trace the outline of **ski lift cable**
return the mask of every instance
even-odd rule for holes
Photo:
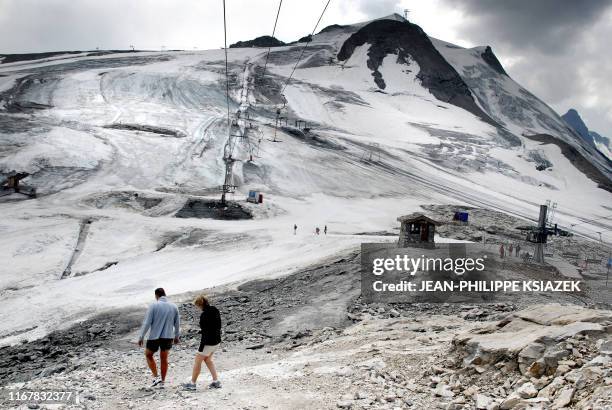
[[[230,108],[229,83],[228,53],[227,42],[227,34],[226,11],[226,4],[225,0],[223,0],[223,12],[224,34],[224,43],[225,65],[226,92],[227,118],[228,136],[228,140],[226,144],[227,149],[225,154],[231,159],[233,157],[234,145],[232,140],[231,131],[232,125],[231,121]]]
[[[572,227],[587,223],[602,220],[612,218],[612,214],[607,216],[606,216],[583,221],[575,224],[571,224],[570,226]]]
[[[272,37],[274,37],[281,8],[282,4],[282,0],[280,0],[278,8],[274,25],[272,33]],[[271,45],[268,49],[265,62],[264,67],[261,78],[263,79],[265,75],[266,70],[269,57],[271,49]]]
[[[309,45],[312,40],[312,36],[314,36],[316,30],[324,14],[328,7],[331,0],[327,0],[326,4],[310,36],[310,37],[302,49],[301,53],[292,70],[282,89],[281,90],[280,94],[283,95],[284,91],[288,85],[295,71],[303,56],[306,49]]]
[[[602,240],[601,235],[601,234],[605,233],[610,232],[612,231],[612,229],[597,230],[593,229],[583,228],[581,229],[600,235],[600,239],[599,240],[602,244],[610,246],[610,243],[607,242]],[[584,233],[579,232],[572,228],[575,226],[573,225],[566,226],[560,225],[560,228],[564,228],[566,229],[573,234],[584,235]],[[605,219],[603,218],[598,218],[601,219]],[[589,239],[593,239],[595,238],[591,238]]]
[[[231,132],[230,106],[229,91],[229,86],[228,63],[227,38],[226,12],[226,7],[225,0],[223,0],[223,13],[224,35],[224,41],[225,63],[225,68],[226,90],[227,117],[228,129],[228,133]]]

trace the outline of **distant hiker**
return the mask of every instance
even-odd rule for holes
[[[180,318],[177,306],[167,300],[166,294],[164,288],[156,288],[155,293],[156,302],[150,305],[147,311],[139,334],[138,345],[142,347],[145,334],[149,331],[148,337],[145,347],[145,358],[154,378],[151,387],[157,386],[163,387],[165,382],[168,365],[168,355],[173,343],[179,343],[180,329]],[[160,349],[160,358],[161,378],[158,374],[154,355]]]
[[[513,251],[513,246],[512,242],[509,246],[509,251],[508,253],[509,257],[512,257]]]
[[[502,244],[500,244],[499,252],[500,256],[500,258],[504,259],[505,252],[504,245]]]
[[[517,244],[515,250],[515,255],[518,257],[520,253],[520,248],[521,250],[520,244]]]
[[[297,226],[295,223],[293,228],[294,230],[294,235],[296,235],[297,230]]]
[[[324,233],[326,236],[327,232],[327,225],[325,225],[324,228]]]
[[[215,366],[212,359],[214,352],[218,350],[221,342],[221,320],[219,310],[215,307],[210,305],[208,298],[204,295],[200,295],[194,300],[193,304],[202,310],[199,321],[201,332],[201,341],[198,350],[195,355],[195,359],[192,374],[191,381],[183,384],[183,389],[194,391],[196,388],[196,383],[201,371],[201,366],[203,360],[212,376],[213,381],[209,384],[209,388],[221,388],[221,384],[218,378]]]
[[[316,235],[319,235],[320,233],[320,228],[318,227],[316,227],[315,231]]]

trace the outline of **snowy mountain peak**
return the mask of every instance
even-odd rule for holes
[[[604,155],[607,159],[612,160],[612,151],[609,138],[601,135],[596,132],[590,130],[585,123],[576,109],[570,108],[562,117],[565,122],[588,144],[596,149]]]
[[[492,48],[490,46],[486,46],[485,51],[481,54],[484,61],[488,63],[492,68],[500,74],[508,76],[502,65],[493,52]]]
[[[382,17],[376,20],[392,20],[402,22],[407,22],[408,20],[404,18],[404,17],[397,13],[392,13],[392,14]]]
[[[562,117],[584,140],[588,142],[592,142],[592,141],[589,135],[589,131],[586,125],[579,114],[576,109],[570,108]]]
[[[417,65],[418,72],[417,77],[423,86],[429,90],[437,99],[463,108],[486,121],[493,123],[489,116],[477,106],[468,87],[456,71],[437,50],[427,35],[420,27],[401,18],[401,21],[396,19],[381,19],[370,22],[351,35],[343,44],[338,54],[338,60],[343,61],[348,60],[359,46],[369,45],[366,65],[371,70],[374,81],[381,90],[385,90],[387,83],[380,70],[383,60],[389,55],[397,55],[396,63],[408,66],[414,61]]]

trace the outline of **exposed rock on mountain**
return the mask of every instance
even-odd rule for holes
[[[235,48],[258,47],[277,47],[285,45],[285,43],[279,40],[274,37],[265,35],[267,36],[261,36],[256,38],[252,40],[244,41],[240,41],[230,45],[229,48]]]
[[[369,45],[367,65],[370,69],[377,85],[381,90],[386,88],[385,80],[379,70],[384,58],[390,54],[397,55],[397,64],[408,64],[410,60],[416,61],[419,66],[417,77],[428,90],[438,99],[463,108],[489,122],[494,123],[476,104],[468,87],[455,70],[439,53],[423,30],[417,25],[404,21],[382,19],[374,21],[366,25],[350,36],[343,44],[338,55],[340,62],[349,59],[356,48],[365,44]]]
[[[576,109],[569,109],[562,117],[569,126],[578,133],[579,136],[589,145],[601,152],[608,160],[612,160],[612,156],[610,143],[610,139],[590,130],[589,129],[579,114]]]
[[[332,24],[322,29],[318,34],[330,32],[337,30],[340,30],[345,28],[348,26],[344,25]]]
[[[499,73],[507,76],[508,75],[499,61],[493,52],[491,47],[487,46],[484,51],[481,55],[484,61],[486,61],[493,69]]]

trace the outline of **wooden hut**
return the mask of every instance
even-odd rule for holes
[[[396,219],[401,223],[398,245],[400,247],[416,247],[433,248],[435,245],[434,239],[435,233],[435,227],[442,224],[420,213],[414,213],[408,215],[402,216]]]

